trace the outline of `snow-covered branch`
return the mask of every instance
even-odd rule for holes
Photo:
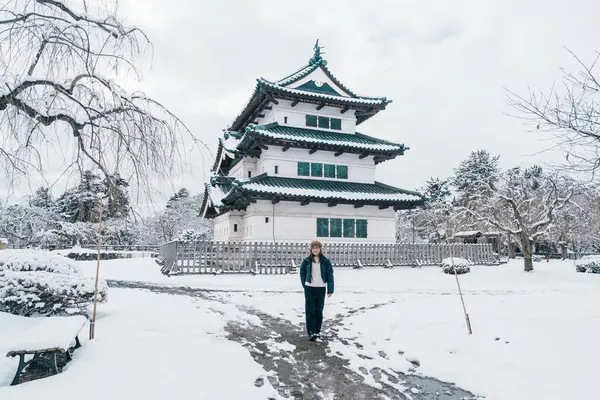
[[[72,164],[83,171],[92,166],[101,170],[108,180],[118,164],[124,173],[131,173],[135,184],[146,190],[152,178],[169,176],[177,171],[176,167],[186,162],[181,151],[185,142],[192,145],[199,142],[179,119],[159,102],[140,93],[130,92],[118,84],[117,80],[129,81],[130,74],[141,75],[136,65],[142,53],[140,43],[150,43],[141,29],[124,25],[116,12],[116,1],[107,0],[107,4],[72,1],[44,0],[14,0],[0,7],[0,106],[0,129],[7,133],[5,140],[0,145],[0,159],[5,159],[4,168],[9,176],[28,173],[32,168],[42,172],[46,161],[42,157],[48,147],[57,145],[73,155]]]

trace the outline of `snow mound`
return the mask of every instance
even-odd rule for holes
[[[86,315],[88,307],[93,300],[95,285],[94,278],[85,277],[75,265],[70,260],[50,252],[38,250],[8,250],[0,252],[0,311],[23,316],[43,315],[47,316],[77,314]],[[98,301],[104,303],[107,299],[108,285],[101,279],[98,284]]]
[[[67,259],[59,255],[47,251],[28,249],[13,249],[0,251],[0,273],[7,271],[43,271],[51,273],[66,274],[80,274],[79,268],[73,264]]]
[[[576,271],[584,273],[591,273],[600,274],[600,256],[586,256],[581,260],[576,263]]]
[[[470,268],[471,262],[466,259],[454,257],[455,258],[446,258],[442,260],[442,264],[441,266],[444,273],[449,274],[454,274],[456,270],[456,274],[464,274],[470,272]]]

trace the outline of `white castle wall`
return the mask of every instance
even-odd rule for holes
[[[350,110],[343,114],[340,113],[341,108],[337,107],[332,107],[326,106],[320,110],[316,110],[317,105],[306,103],[299,103],[294,107],[291,106],[292,102],[285,100],[278,100],[279,105],[269,104],[274,108],[264,112],[265,118],[258,118],[258,124],[266,124],[277,121],[279,125],[296,127],[342,133],[356,133],[356,118],[353,110]],[[337,118],[342,119],[342,130],[337,130],[324,129],[316,127],[306,127],[306,114]]]
[[[317,217],[365,219],[368,221],[368,233],[367,238],[317,238],[324,242],[364,242],[393,243],[395,239],[395,213],[392,208],[381,210],[376,206],[365,206],[357,209],[352,205],[341,205],[330,207],[322,203],[311,203],[305,206],[300,206],[299,202],[289,202],[283,201],[274,205],[269,201],[260,200],[256,203],[251,204],[243,215],[238,212],[232,212],[219,216],[215,220],[215,240],[274,241],[308,241],[316,239]],[[237,224],[238,232],[234,232],[234,224]]]
[[[272,176],[291,177],[295,178],[325,180],[346,182],[374,183],[376,169],[372,155],[361,160],[357,154],[345,154],[335,157],[333,152],[318,151],[310,155],[308,149],[291,148],[284,152],[280,146],[269,145],[269,150],[263,150],[261,157],[256,164],[256,173],[261,174],[265,172]],[[298,176],[297,171],[298,161],[348,166],[348,179],[302,176]],[[275,166],[277,166],[278,173],[275,175]]]

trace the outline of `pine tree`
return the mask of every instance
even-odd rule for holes
[[[59,197],[56,203],[57,211],[61,214],[65,221],[73,223],[78,222],[93,222],[95,223],[99,221],[99,200],[98,195],[104,194],[105,190],[105,185],[100,176],[90,171],[84,171],[81,178],[81,182],[75,187],[67,190],[64,194]]]
[[[493,156],[486,150],[479,150],[477,151],[472,151],[467,159],[462,161],[454,171],[455,175],[451,179],[451,183],[458,193],[458,203],[464,205],[469,202],[470,198],[474,195],[480,196],[483,195],[491,195],[496,189],[496,184],[498,181],[500,172],[498,164],[499,156]]]
[[[107,193],[107,203],[103,209],[103,218],[107,219],[116,218],[125,218],[129,215],[130,207],[130,202],[129,195],[127,191],[129,184],[126,180],[120,177],[119,173],[116,173],[111,176],[112,184],[111,186],[106,178],[103,180],[104,189]]]
[[[49,210],[54,206],[54,200],[49,187],[39,187],[31,197],[28,204],[32,207],[37,207]]]
[[[423,195],[427,198],[429,202],[444,202],[448,200],[451,195],[450,187],[450,183],[448,179],[442,180],[439,178],[431,178],[426,181],[426,185],[423,189]]]

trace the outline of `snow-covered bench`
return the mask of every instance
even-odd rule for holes
[[[0,313],[2,329],[7,328],[3,334],[1,346],[9,351],[5,357],[14,357],[19,356],[19,362],[16,373],[11,385],[15,385],[19,383],[22,374],[27,367],[33,364],[48,368],[52,374],[58,374],[57,355],[66,353],[67,360],[71,360],[71,352],[81,346],[78,336],[88,320],[82,315],[63,317],[37,317],[27,318],[4,313]],[[26,361],[26,355],[33,355],[30,359]]]

